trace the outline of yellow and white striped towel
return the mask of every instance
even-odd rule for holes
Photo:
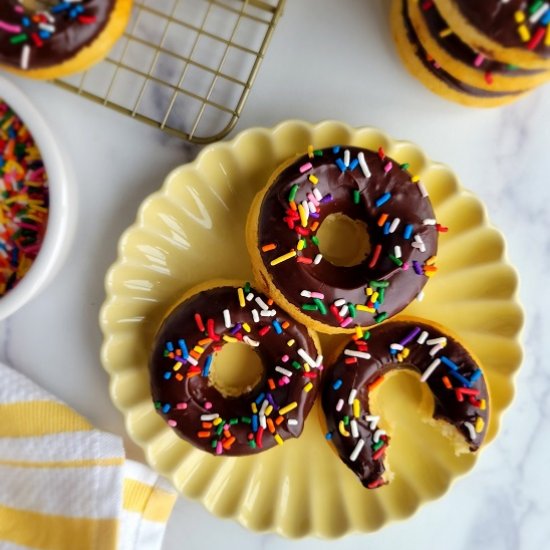
[[[0,363],[0,550],[40,549],[45,550],[153,550],[160,548],[166,524],[176,498],[169,485],[145,466],[126,459],[120,437],[94,429],[90,423],[57,399],[11,368]]]

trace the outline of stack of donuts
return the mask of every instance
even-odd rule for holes
[[[149,363],[153,405],[176,434],[200,449],[216,456],[237,456],[261,452],[299,436],[316,397],[320,394],[325,437],[366,488],[373,489],[387,484],[391,478],[387,457],[391,436],[375,403],[379,384],[404,368],[415,374],[433,396],[434,408],[419,413],[452,439],[457,453],[475,452],[484,440],[489,413],[488,388],[478,361],[449,331],[428,321],[398,315],[413,300],[422,299],[424,286],[435,273],[438,235],[448,229],[437,222],[426,188],[407,168],[380,150],[338,146],[309,150],[278,167],[253,202],[248,217],[246,237],[255,280],[254,285],[243,281],[210,281],[185,293],[167,312],[155,336]],[[264,371],[237,393],[217,384],[213,372],[219,353],[227,344],[252,347],[262,361]],[[322,227],[335,218],[344,218],[368,234],[368,245],[359,239],[350,246],[355,255],[350,263],[334,260],[323,245]],[[343,343],[331,357],[323,357],[317,332],[344,337]]]
[[[408,70],[432,91],[446,98],[468,106],[489,107],[510,103],[550,79],[550,3],[544,0],[392,0],[391,26],[394,40],[399,54]]]

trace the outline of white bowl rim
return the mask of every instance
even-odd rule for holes
[[[6,318],[34,297],[51,279],[61,264],[69,247],[76,217],[76,190],[71,177],[71,171],[62,155],[53,133],[45,119],[23,92],[12,82],[0,76],[0,98],[20,117],[31,133],[40,151],[48,176],[50,205],[47,226],[42,245],[37,256],[29,270],[17,285],[0,298],[0,320]]]

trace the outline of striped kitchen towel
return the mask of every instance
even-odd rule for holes
[[[66,405],[14,370],[0,363],[0,550],[40,549],[49,550],[150,550],[160,549],[166,524],[176,498],[169,485],[145,466],[125,459],[122,441],[119,437],[95,429],[83,418]]]

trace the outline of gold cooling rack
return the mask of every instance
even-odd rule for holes
[[[104,61],[86,72],[56,81],[59,86],[132,117],[195,143],[209,143],[223,138],[236,124],[251,88],[275,27],[281,15],[285,0],[140,0],[134,2],[133,12],[127,30]]]

